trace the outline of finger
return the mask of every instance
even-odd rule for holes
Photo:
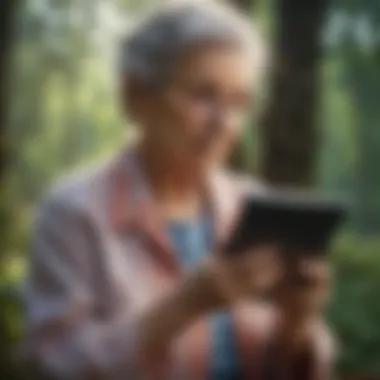
[[[239,271],[239,280],[243,282],[248,289],[259,292],[265,291],[275,285],[279,281],[282,271],[276,247],[268,246],[263,246],[250,250],[240,262]]]
[[[326,261],[322,260],[303,260],[298,263],[297,271],[299,276],[300,276],[307,281],[313,283],[323,283],[328,281],[331,276],[330,269]]]

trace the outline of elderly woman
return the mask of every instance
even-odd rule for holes
[[[227,173],[222,166],[240,133],[242,121],[252,103],[252,86],[255,82],[261,54],[258,40],[247,21],[229,9],[211,4],[166,7],[145,20],[124,42],[122,72],[123,105],[141,133],[140,138],[109,162],[91,171],[65,180],[56,186],[40,210],[32,245],[27,295],[25,348],[28,356],[44,375],[57,379],[296,379],[325,379],[328,373],[331,354],[330,345],[319,316],[324,291],[325,269],[319,263],[295,262],[299,277],[303,277],[302,286],[289,275],[281,276],[281,292],[275,305],[264,305],[259,296],[279,282],[281,269],[275,251],[270,246],[253,249],[233,259],[217,252],[232,230],[245,190],[261,191],[263,187]]]

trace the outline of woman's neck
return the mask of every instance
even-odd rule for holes
[[[139,152],[141,163],[151,185],[155,197],[165,217],[179,219],[195,217],[199,212],[202,205],[202,195],[203,183],[202,176],[174,160],[169,157],[163,152],[151,146],[147,142],[143,142],[139,147]]]

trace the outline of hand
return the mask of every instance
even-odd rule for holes
[[[275,248],[265,246],[244,253],[234,258],[225,257],[215,254],[203,263],[167,295],[146,310],[142,315],[140,319],[142,335],[140,344],[143,357],[159,357],[169,342],[181,331],[201,315],[220,308],[226,308],[243,298],[257,295],[271,287],[280,279],[280,262]]]
[[[276,365],[268,369],[271,377],[281,379],[329,379],[335,354],[334,341],[320,314],[329,293],[330,277],[329,268],[325,260],[311,255],[307,256],[301,255],[283,256],[284,267],[284,276],[281,280],[275,294],[279,309],[278,315],[279,319],[270,339],[271,359]]]
[[[184,284],[189,302],[193,304],[199,310],[203,312],[212,311],[213,309],[227,307],[243,298],[259,295],[272,288],[278,281],[281,277],[281,267],[278,253],[275,247],[267,246],[261,246],[243,253],[236,257],[223,256],[216,254],[207,259],[187,280]]]
[[[280,329],[285,337],[285,335],[295,343],[301,344],[304,341],[311,335],[315,325],[318,324],[319,316],[323,308],[328,297],[331,277],[327,262],[322,258],[318,258],[302,255],[304,256],[296,256],[286,263],[285,274],[280,284],[277,296],[281,316]]]
[[[283,280],[280,284],[281,288],[279,294],[281,299],[280,301],[286,312],[290,315],[301,317],[311,316],[319,312],[323,307],[327,298],[329,291],[331,277],[329,268],[326,259],[303,255],[295,257],[286,263]]]

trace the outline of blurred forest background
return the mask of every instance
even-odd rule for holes
[[[380,70],[380,0],[235,0],[236,4],[258,24],[273,47],[273,62],[264,91],[267,96],[263,112],[248,122],[244,138],[232,160],[232,165],[253,174],[258,174],[275,183],[305,186],[326,190],[340,191],[352,197],[354,204],[352,216],[334,245],[332,259],[335,276],[334,291],[327,314],[340,343],[340,356],[337,365],[337,378],[380,379]],[[134,22],[140,12],[156,6],[160,1],[141,0],[3,0],[1,4],[0,109],[1,135],[2,178],[1,197],[1,286],[0,355],[1,379],[10,379],[17,375],[9,367],[12,346],[17,340],[21,329],[19,290],[25,265],[27,245],[36,205],[46,189],[56,177],[115,151],[128,136],[128,123],[122,120],[116,97],[115,59],[118,36],[122,27]]]

